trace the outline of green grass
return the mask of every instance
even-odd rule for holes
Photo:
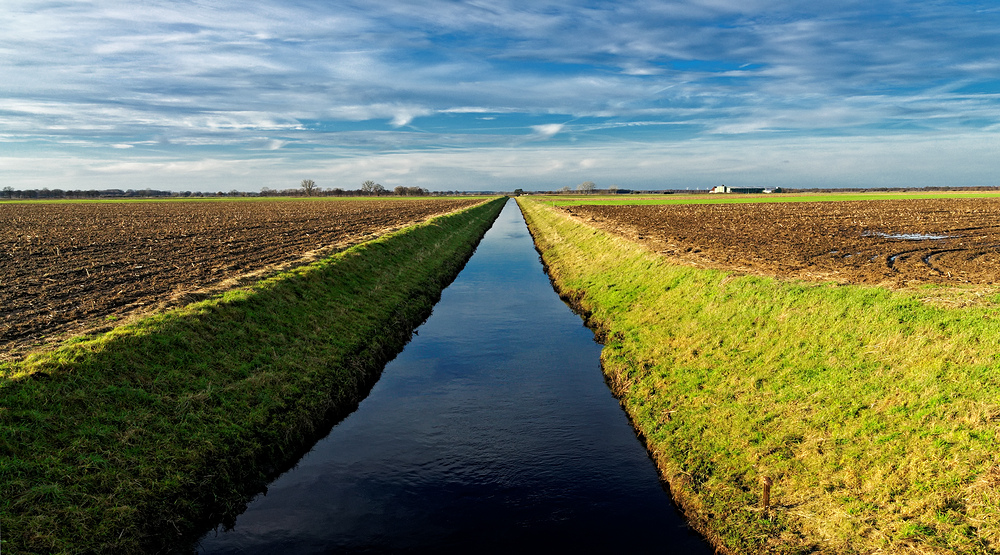
[[[1000,548],[1000,308],[996,294],[941,288],[894,292],[872,287],[797,282],[676,266],[632,243],[574,221],[539,202],[520,197],[521,204],[539,248],[562,294],[576,302],[605,339],[602,361],[606,376],[691,521],[716,543],[735,553],[996,553]],[[762,478],[773,478],[771,513],[760,511]],[[959,308],[947,308],[951,299],[968,299]]]
[[[658,195],[654,196],[644,195],[550,195],[530,196],[531,200],[540,201],[552,206],[598,205],[663,205],[686,204],[728,204],[751,203],[808,202],[827,202],[873,200],[941,199],[942,198],[993,198],[1000,197],[1000,193],[982,192],[930,192],[880,193],[834,193],[758,194],[751,195],[737,194]]]
[[[433,219],[256,284],[118,328],[98,337],[77,339],[56,350],[0,366],[0,521],[3,553],[134,553],[181,550],[221,517],[233,514],[278,471],[288,465],[337,418],[352,410],[376,378],[385,362],[401,349],[413,328],[428,316],[442,289],[456,274],[503,206],[502,198],[465,210]]]

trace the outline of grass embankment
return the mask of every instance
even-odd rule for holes
[[[244,288],[122,327],[96,338],[85,338],[51,352],[0,366],[0,530],[3,553],[43,552],[54,553],[170,551],[201,534],[210,519],[233,514],[280,469],[288,465],[336,419],[348,413],[367,392],[386,362],[402,348],[414,327],[428,316],[443,287],[453,279],[505,202],[501,199],[435,219],[347,250],[332,257]]]
[[[544,260],[563,295],[575,301],[606,339],[602,360],[605,374],[689,519],[715,543],[731,553],[992,553],[1000,551],[1000,443],[997,436],[1000,406],[1000,297],[994,292],[967,306],[951,309],[925,297],[952,298],[950,290],[928,288],[900,293],[872,287],[793,282],[673,265],[637,245],[574,221],[540,202],[518,198]],[[761,481],[773,479],[771,512],[763,513]],[[967,291],[953,298],[975,297]]]

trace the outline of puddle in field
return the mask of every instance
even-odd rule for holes
[[[899,233],[893,234],[881,232],[865,232],[862,236],[872,236],[884,238],[914,241],[923,240],[936,240],[952,238],[954,236],[946,235],[923,234],[917,233]]]
[[[404,553],[553,551],[558,552],[713,553],[706,543],[689,529],[660,485],[654,466],[603,380],[599,364],[600,345],[552,289],[515,202],[510,202],[455,282],[444,291],[440,302],[403,352],[387,366],[368,398],[290,471],[278,478],[238,518],[233,530],[208,533],[197,548],[198,553]]]

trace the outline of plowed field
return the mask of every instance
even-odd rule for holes
[[[951,199],[757,203],[700,205],[576,206],[563,209],[591,224],[645,244],[655,250],[682,263],[784,277],[899,287],[929,282],[944,283],[997,284],[1000,280],[1000,198],[957,198]]]
[[[41,204],[0,204],[0,358],[17,357],[29,348],[121,320],[128,316],[198,299],[208,293],[287,266],[303,263],[317,256],[436,215],[481,202],[477,199],[461,200],[428,199],[424,200],[346,200]]]

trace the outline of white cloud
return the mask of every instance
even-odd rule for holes
[[[534,134],[540,138],[545,139],[551,138],[563,130],[565,124],[544,124],[540,125],[534,125],[530,127],[534,130]]]
[[[90,150],[88,156],[0,157],[0,172],[24,188],[126,188],[147,187],[177,190],[179,182],[185,190],[219,191],[293,187],[303,178],[315,179],[322,187],[356,188],[364,179],[375,179],[387,187],[419,185],[434,190],[506,189],[514,186],[538,190],[553,190],[587,180],[638,189],[707,188],[720,182],[750,186],[829,187],[843,186],[888,187],[947,185],[995,185],[995,155],[1000,145],[1000,138],[990,133],[959,135],[941,135],[915,140],[911,137],[888,135],[866,138],[812,138],[741,141],[718,139],[654,145],[617,145],[580,147],[449,149],[365,154],[334,149],[320,150],[309,161],[286,154],[257,157],[210,157],[187,161],[147,155],[129,149],[128,159],[98,157],[101,150]]]
[[[665,72],[663,69],[654,67],[648,67],[634,66],[630,65],[622,69],[621,73],[634,76],[646,76],[659,75]]]
[[[629,0],[591,7],[555,0],[527,3],[510,0],[455,2],[441,0],[316,3],[262,2],[150,2],[14,0],[0,20],[0,125],[5,151],[50,156],[74,168],[81,148],[113,149],[122,156],[160,156],[191,165],[208,155],[236,159],[273,156],[274,172],[309,166],[315,153],[328,150],[353,159],[403,151],[423,160],[420,148],[464,152],[463,157],[438,157],[435,169],[477,153],[492,159],[509,144],[547,152],[562,141],[539,145],[540,140],[565,137],[584,147],[616,147],[624,149],[717,148],[732,152],[736,141],[807,140],[838,136],[866,143],[875,135],[919,144],[936,137],[987,136],[1000,126],[1000,94],[955,93],[964,87],[1000,82],[998,11],[986,0],[963,4],[846,1],[832,4],[762,0]],[[577,168],[580,159],[595,160],[595,169],[614,166],[602,157],[577,156],[541,163],[542,172]],[[507,153],[500,167],[516,167],[517,152]],[[405,175],[430,175],[424,164]],[[636,167],[652,167],[633,158]]]
[[[405,110],[403,111],[397,111],[391,121],[391,125],[395,127],[401,127],[409,125],[417,115],[425,115],[428,111],[417,111]]]

